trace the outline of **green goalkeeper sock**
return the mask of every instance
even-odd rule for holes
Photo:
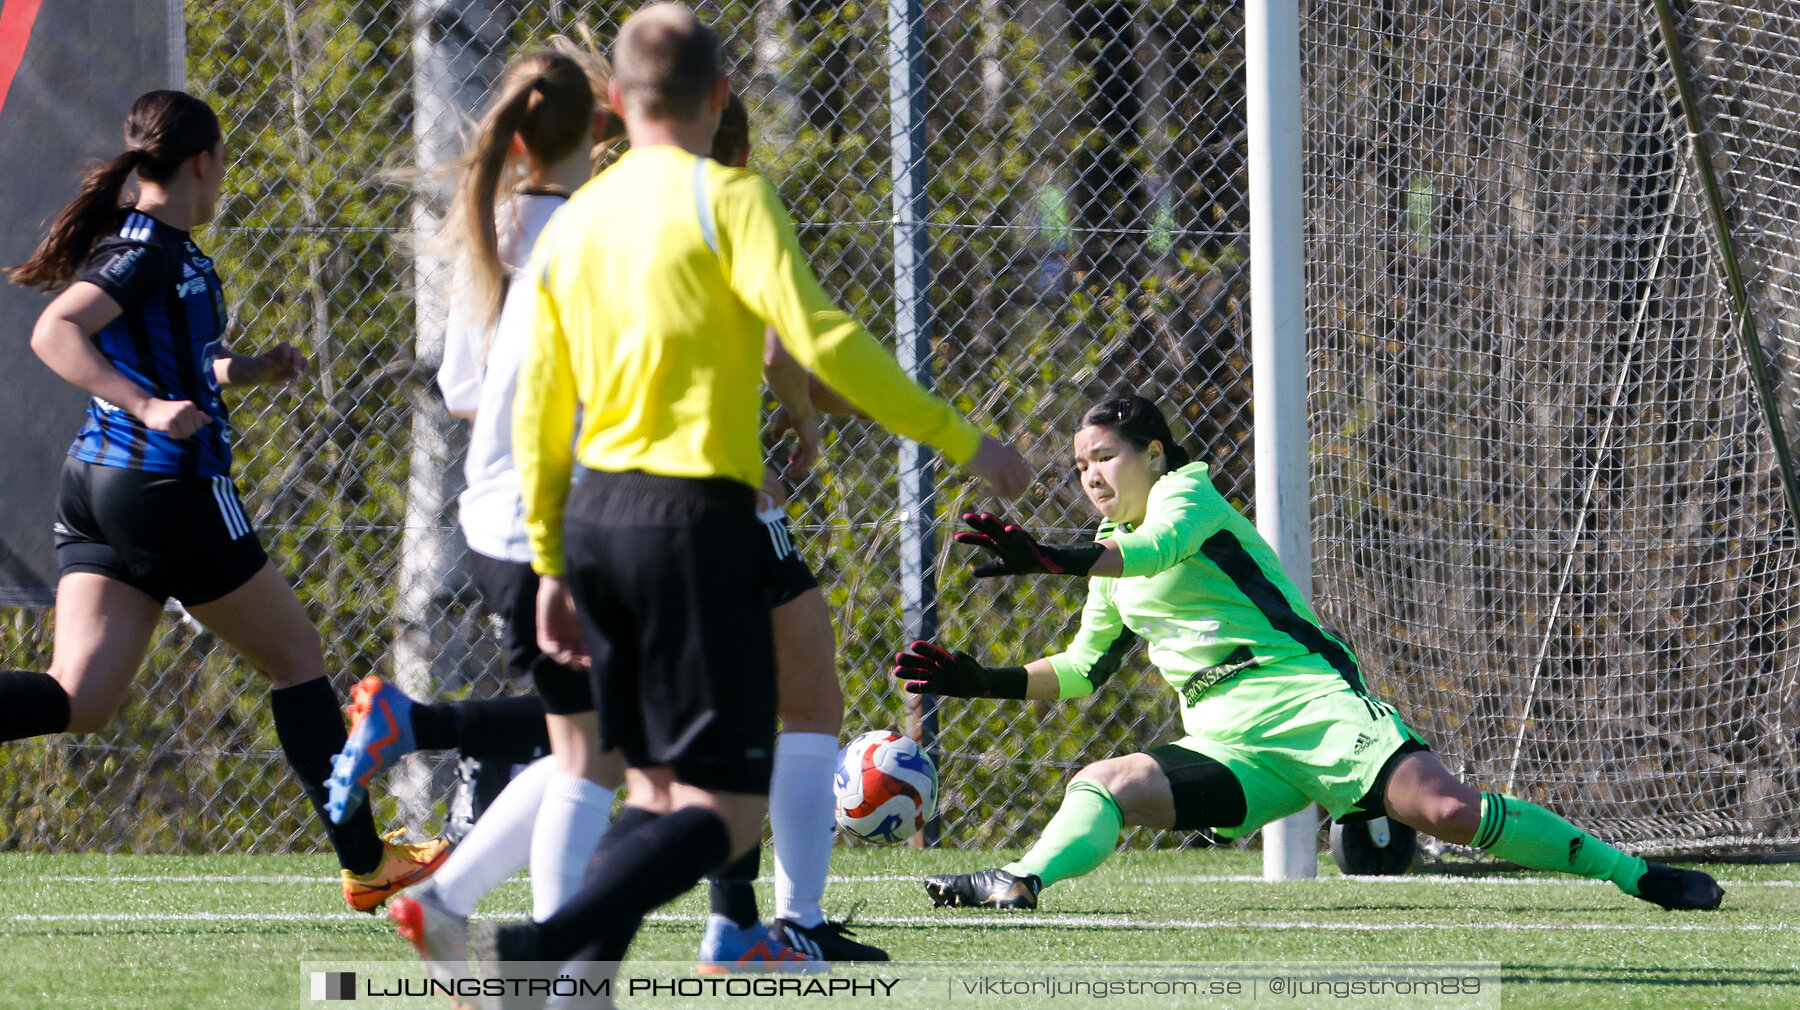
[[[1041,838],[1021,859],[1003,868],[1014,875],[1037,875],[1045,886],[1088,873],[1100,866],[1115,850],[1123,824],[1123,816],[1114,798],[1103,786],[1091,780],[1079,779],[1070,783],[1061,806],[1045,828]]]
[[[1528,869],[1568,872],[1593,879],[1609,880],[1629,895],[1638,895],[1637,883],[1648,867],[1644,860],[1628,854],[1579,829],[1551,811],[1509,795],[1481,793],[1480,824],[1471,845]]]

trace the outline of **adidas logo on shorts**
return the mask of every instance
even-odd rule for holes
[[[1366,733],[1360,733],[1353,747],[1353,753],[1359,755],[1377,742],[1376,738]]]

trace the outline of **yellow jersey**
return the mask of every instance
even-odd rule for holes
[[[562,517],[574,463],[601,471],[637,471],[687,478],[727,477],[758,487],[763,467],[759,433],[763,336],[766,320],[795,359],[887,429],[937,448],[959,464],[976,452],[982,435],[947,403],[919,386],[866,330],[828,298],[804,258],[785,207],[770,182],[747,170],[728,168],[669,145],[634,149],[575,193],[547,225],[519,282],[535,285],[535,322],[519,374],[513,439],[535,569],[546,576],[563,574]]]

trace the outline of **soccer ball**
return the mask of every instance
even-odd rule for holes
[[[937,808],[938,774],[931,757],[912,740],[889,730],[864,732],[841,750],[835,775],[836,819],[841,830],[863,840],[887,844],[899,842],[916,833]]]

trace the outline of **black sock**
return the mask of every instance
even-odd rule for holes
[[[411,724],[415,742],[419,750],[459,750],[464,756],[509,764],[525,764],[550,751],[544,704],[540,696],[530,695],[455,702],[414,702],[411,711]]]
[[[344,746],[347,736],[338,697],[327,678],[322,677],[291,687],[271,690],[269,696],[276,732],[288,762],[326,830],[343,868],[358,874],[371,873],[380,863],[384,846],[375,829],[368,801],[342,824],[332,824],[323,809],[329,793],[325,784],[330,774],[333,756]]]
[[[617,935],[609,935],[592,943],[578,951],[571,960],[591,962],[617,962],[623,960],[628,949],[630,937],[621,938]]]
[[[647,914],[691,889],[704,875],[720,866],[730,854],[729,833],[723,820],[710,809],[687,807],[660,817],[632,832],[593,872],[581,891],[534,930],[537,959],[560,962],[606,938],[615,941],[623,951]]]
[[[60,683],[46,673],[27,671],[2,671],[0,675],[0,741],[16,740],[64,732],[70,723],[70,700]]]
[[[617,849],[620,844],[638,830],[654,822],[662,816],[647,809],[633,806],[628,803],[621,807],[610,823],[606,832],[592,854],[584,874],[584,885],[593,880],[599,868]]]
[[[411,727],[417,748],[423,751],[454,750],[459,748],[462,742],[461,719],[457,703],[447,702],[421,702],[415,701],[410,710]]]
[[[710,886],[711,911],[729,919],[742,930],[757,924],[759,917],[753,882],[759,874],[761,849],[760,844],[727,865],[712,879]]]
[[[459,740],[455,746],[466,756],[509,764],[525,764],[549,752],[550,744],[543,699],[535,694],[454,703],[452,707],[459,722]],[[415,738],[418,733],[418,724],[415,718]]]

